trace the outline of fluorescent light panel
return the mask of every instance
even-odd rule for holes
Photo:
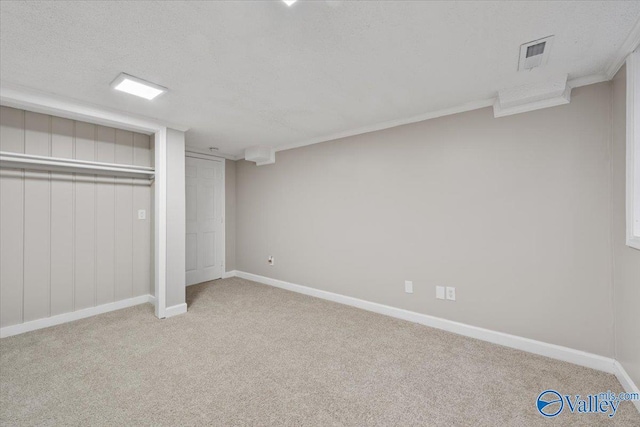
[[[298,0],[281,0],[288,6],[290,6],[294,4]]]
[[[140,97],[151,100],[166,92],[167,88],[158,85],[138,78],[124,73],[122,73],[111,83],[111,87],[116,90],[124,92]]]

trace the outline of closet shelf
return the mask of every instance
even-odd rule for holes
[[[0,151],[0,167],[5,168],[36,170],[85,174],[92,175],[104,175],[118,177],[138,178],[152,180],[156,171],[153,168],[129,165],[105,163],[81,160],[40,156],[9,152]]]

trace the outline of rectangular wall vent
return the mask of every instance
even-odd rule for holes
[[[549,36],[544,38],[526,43],[520,46],[520,50],[519,71],[528,70],[545,65],[548,60],[549,54],[554,36]]]
[[[529,58],[534,56],[543,54],[545,48],[546,42],[544,42],[533,45],[527,47],[526,58]]]

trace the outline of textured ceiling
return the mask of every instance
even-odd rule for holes
[[[640,17],[640,2],[520,2],[318,1],[302,0],[289,8],[280,1],[190,2],[0,2],[0,79],[8,82],[170,122],[188,126],[187,144],[204,147],[217,146],[225,153],[238,154],[249,145],[286,146],[329,135],[494,97],[499,89],[530,82],[566,72],[572,79],[604,72]],[[170,88],[170,92],[151,102],[111,90],[108,84],[122,71]],[[547,67],[529,72],[517,73],[519,44],[552,34],[556,36]]]

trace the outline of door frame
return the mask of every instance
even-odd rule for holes
[[[221,278],[224,278],[226,271],[226,159],[220,156],[207,154],[196,151],[194,149],[187,146],[185,150],[185,162],[187,157],[195,158],[214,161],[220,161],[222,164],[222,182],[221,186],[222,212],[222,230],[221,234],[222,242],[222,250],[221,254],[222,258],[222,274]],[[185,285],[186,283],[186,269],[185,271]],[[196,284],[186,285],[187,286],[191,286]],[[185,237],[186,235],[186,227],[185,229]],[[186,210],[186,203],[185,208]]]

